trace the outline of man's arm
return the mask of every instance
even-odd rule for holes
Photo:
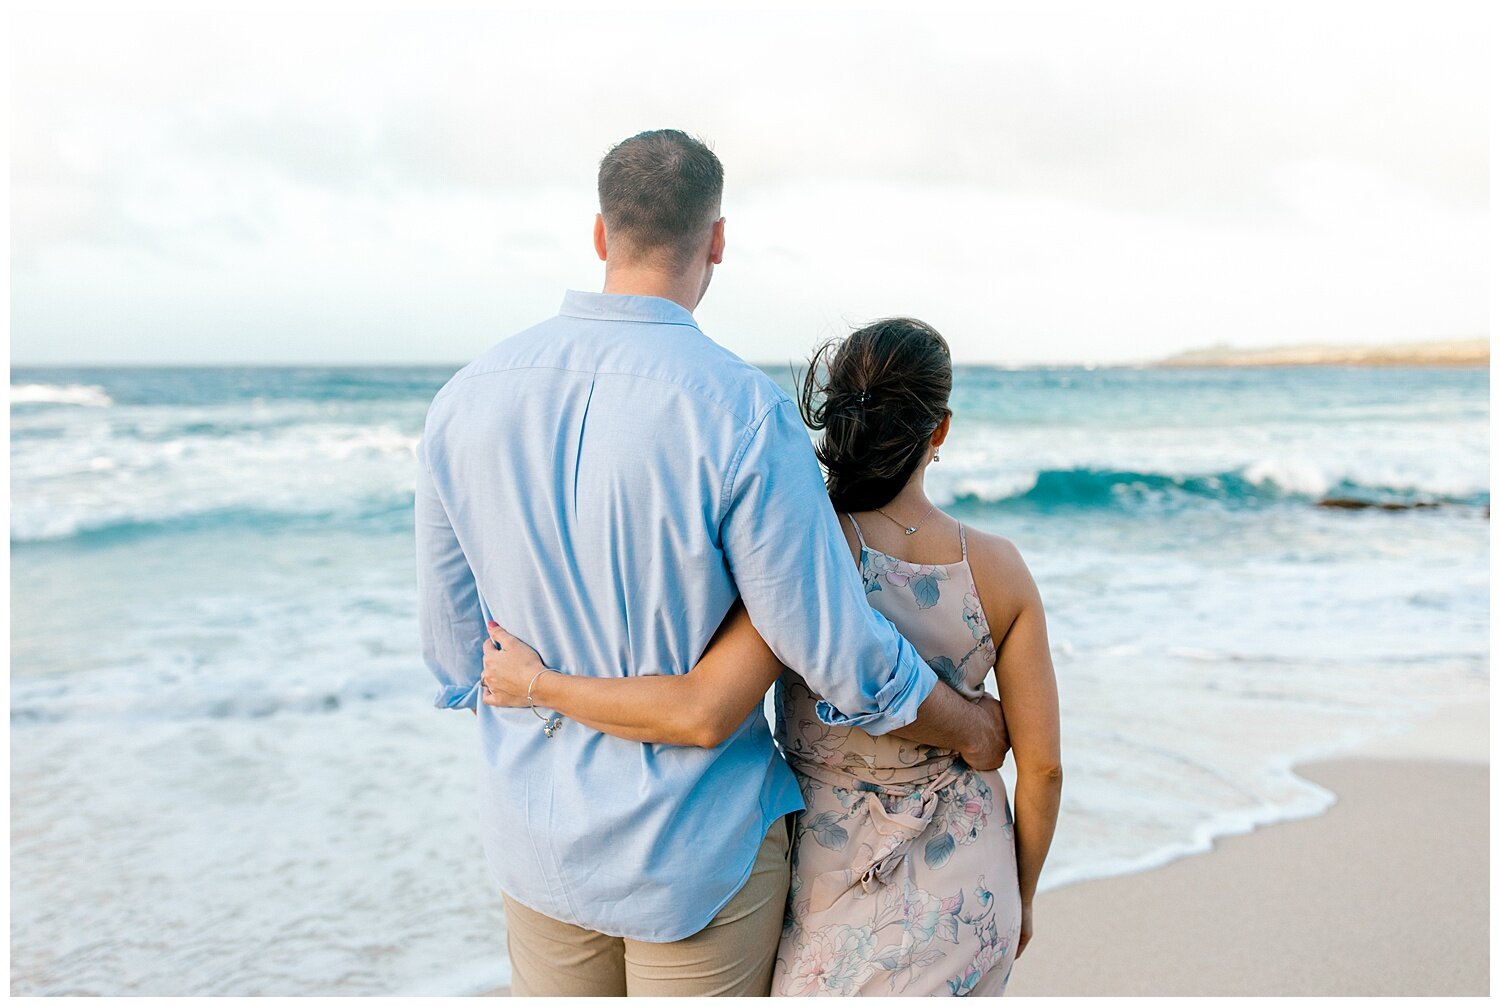
[[[596,678],[566,675],[546,668],[535,650],[494,623],[490,627],[492,642],[484,645],[484,704],[514,707],[530,705],[526,693],[539,705],[605,733],[629,740],[715,748],[732,735],[759,706],[783,667],[750,621],[742,605],[736,603],[699,661],[688,674]],[[1005,751],[1003,740],[996,755],[985,731],[968,723],[972,706],[951,689],[937,688],[922,702],[916,721],[891,733],[957,750],[976,768],[995,768]],[[987,697],[984,702],[998,710],[998,704]]]
[[[1010,746],[1001,704],[987,694],[976,702],[971,702],[941,681],[919,708],[917,719],[905,727],[891,730],[898,736],[936,747],[957,751],[969,766],[978,770],[998,769],[1002,765]]]
[[[724,551],[751,621],[779,661],[798,672],[823,698],[817,713],[827,724],[857,726],[875,735],[893,732],[919,742],[957,750],[977,768],[995,768],[1003,754],[1000,725],[993,710],[969,702],[941,682],[890,622],[867,603],[863,586],[833,512],[808,437],[791,401],[774,406],[748,436],[726,484],[726,502],[720,527]]]
[[[488,635],[476,583],[439,495],[429,467],[425,439],[418,443],[415,510],[416,556],[419,625],[424,662],[441,685],[433,705],[444,709],[477,708],[478,687],[483,668],[482,644]]]

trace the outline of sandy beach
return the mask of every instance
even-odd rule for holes
[[[1375,742],[1345,756],[1298,766],[1296,772],[1336,793],[1339,802],[1324,815],[1223,839],[1209,854],[1179,860],[1157,870],[1043,892],[1036,901],[1036,940],[1013,970],[1010,995],[1486,995],[1489,987],[1488,709],[1479,703],[1443,711],[1407,734]]]

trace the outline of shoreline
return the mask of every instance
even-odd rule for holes
[[[1339,795],[1329,812],[1222,839],[1207,855],[1185,858],[1153,871],[1102,879],[1037,895],[1037,939],[1016,967],[1008,991],[1013,995],[1343,995],[1488,995],[1488,766],[1453,761],[1349,758],[1300,765],[1298,773]],[[1047,943],[1047,932],[1059,934],[1057,944]]]
[[[1227,346],[1212,347],[1179,353],[1151,362],[1148,367],[1164,368],[1358,366],[1369,367],[1488,367],[1490,354],[1488,337],[1374,345],[1315,344],[1241,349]]]
[[[1011,995],[1484,995],[1489,990],[1489,824],[1488,703],[1474,702],[1441,709],[1400,734],[1374,739],[1350,750],[1293,764],[1295,774],[1336,796],[1325,812],[1216,838],[1211,849],[1146,871],[1078,882],[1037,894],[1037,939],[1017,965],[1008,990]]]
[[[1444,353],[1408,352],[1399,344],[1395,349],[1380,347],[1325,347],[1310,351],[1300,347],[1216,351],[1194,350],[1159,358],[1018,360],[1012,359],[961,359],[954,362],[954,368],[1011,372],[1093,370],[1187,369],[1262,367],[1334,367],[1471,369],[1489,367],[1488,344],[1482,349],[1460,350]],[[12,386],[51,384],[44,379],[65,375],[92,376],[92,371],[101,374],[158,371],[186,372],[226,370],[282,372],[309,370],[360,372],[458,371],[468,361],[353,362],[323,361],[299,362],[282,360],[257,362],[200,362],[180,361],[156,363],[91,361],[78,363],[12,363]],[[746,359],[747,363],[765,371],[779,371],[792,365],[801,370],[806,363],[793,359]],[[18,406],[37,403],[13,402]]]
[[[1209,848],[1142,870],[1072,882],[1037,894],[1037,939],[1015,968],[1009,995],[1484,995],[1489,990],[1488,822],[1489,703],[1471,702],[1443,707],[1397,732],[1292,764],[1291,772],[1334,796],[1332,805],[1310,816],[1276,821],[1214,838]],[[508,985],[483,995],[509,996]]]

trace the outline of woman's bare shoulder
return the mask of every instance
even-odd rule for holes
[[[1010,619],[1031,604],[1040,605],[1041,601],[1035,581],[1019,549],[1013,541],[1001,535],[983,531],[966,526],[969,562],[984,603],[1001,611]]]

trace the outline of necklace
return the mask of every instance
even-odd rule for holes
[[[935,508],[935,504],[930,504],[928,510],[918,522],[912,526],[907,526],[890,515],[881,508],[875,508],[876,512],[886,517],[903,529],[905,535],[909,536],[916,533]]]

